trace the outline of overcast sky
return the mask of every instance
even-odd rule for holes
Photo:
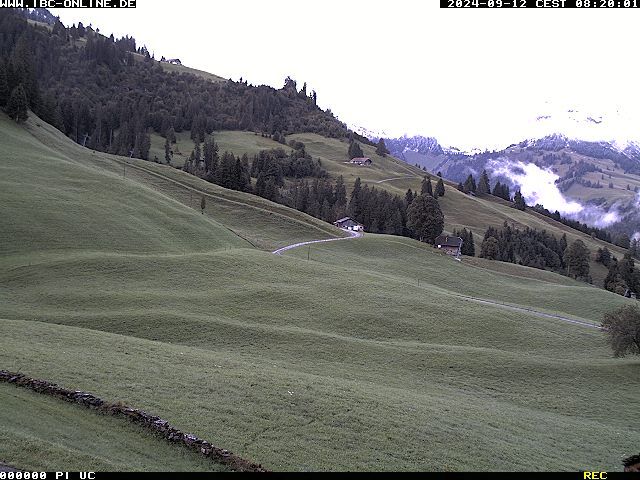
[[[552,110],[576,109],[600,114],[624,108],[632,118],[640,117],[638,57],[640,10],[626,9],[596,10],[560,9],[439,9],[437,0],[324,0],[320,2],[293,0],[237,0],[222,2],[199,0],[137,0],[137,9],[52,9],[67,26],[78,21],[98,27],[102,34],[133,35],[140,45],[146,45],[156,57],[179,58],[186,65],[236,80],[241,77],[253,84],[266,84],[281,88],[287,75],[317,91],[320,107],[329,108],[344,122],[395,135],[406,133],[437,137],[443,144],[464,148],[504,146],[523,139],[529,121]]]

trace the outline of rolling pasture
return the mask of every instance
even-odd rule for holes
[[[222,189],[166,166],[91,152],[78,146],[34,117],[23,129],[2,118],[0,128],[5,154],[0,164],[0,369],[16,370],[153,412],[177,426],[274,470],[621,470],[621,458],[636,453],[640,432],[636,419],[640,415],[638,359],[614,359],[600,330],[479,302],[485,300],[553,313],[592,324],[599,323],[603,313],[629,300],[548,272],[468,258],[460,263],[410,239],[366,234],[364,238],[310,246],[275,256],[269,252],[289,243],[344,235],[341,231],[301,213],[252,196]],[[51,435],[55,418],[34,422],[18,411],[28,402],[40,416],[59,408],[62,419],[79,410],[76,426],[81,433],[59,437],[37,468],[58,469],[67,465],[78,438],[91,438],[93,413],[0,385],[8,442],[0,442],[0,458],[18,466],[29,459],[18,454]],[[112,464],[131,469],[145,468],[139,457],[120,454],[119,445],[97,443],[81,462],[86,470]],[[110,418],[99,417],[106,438],[130,427]],[[166,445],[186,468],[200,468],[171,445]],[[204,215],[198,207],[201,195],[208,199]],[[478,200],[477,209],[492,202]]]

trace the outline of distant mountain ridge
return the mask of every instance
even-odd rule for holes
[[[432,137],[414,136],[405,136],[398,138],[385,138],[385,144],[392,153],[402,159],[405,152],[410,151],[424,155],[442,155],[445,153],[443,149],[436,138]]]
[[[552,210],[566,208],[562,214],[598,227],[610,226],[616,232],[631,236],[640,236],[640,144],[633,141],[598,141],[573,138],[561,133],[553,133],[548,135],[514,143],[501,150],[464,153],[454,148],[443,148],[435,137],[423,136],[385,138],[385,143],[392,154],[412,165],[417,165],[434,174],[439,172],[451,181],[464,183],[469,174],[477,178],[484,169],[488,171],[494,186],[496,181],[508,185],[512,193],[520,188],[530,204],[540,204]],[[523,166],[534,164],[525,176]]]

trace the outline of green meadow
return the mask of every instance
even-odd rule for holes
[[[154,412],[175,425],[273,470],[416,470],[439,471],[482,470],[621,470],[621,459],[635,453],[640,442],[640,361],[614,358],[600,330],[478,301],[485,300],[554,314],[597,325],[604,313],[630,300],[552,273],[476,259],[453,260],[420,243],[405,238],[374,235],[296,249],[278,257],[269,252],[290,243],[343,236],[341,231],[303,214],[250,195],[225,190],[167,166],[120,158],[83,149],[34,117],[23,129],[1,118],[0,131],[4,152],[0,167],[0,366]],[[91,412],[7,386],[0,388],[6,442],[0,442],[0,458],[19,467],[32,460],[22,453],[38,442],[52,443],[36,468],[53,469],[72,464],[68,454],[89,441],[95,429]],[[126,469],[148,469],[139,456],[123,454],[113,442],[95,443],[78,462],[97,469],[112,465]],[[458,225],[468,214],[450,212],[471,206],[481,215],[488,206],[522,221],[534,221],[499,203],[469,198],[469,203],[447,204],[462,195],[449,189],[443,203],[448,221]],[[179,448],[168,444],[155,452],[185,469],[201,468]],[[139,435],[117,419],[97,416],[105,437]],[[78,431],[54,438],[56,410]],[[388,170],[370,173],[372,181],[404,166],[388,158]],[[314,158],[323,147],[303,138]],[[38,414],[20,413],[28,402]],[[204,215],[199,208],[202,194],[208,200]],[[333,171],[348,167],[334,161]]]
[[[50,471],[55,468],[59,470],[84,471],[89,467],[95,471],[225,471],[225,467],[200,457],[196,453],[169,443],[120,418],[109,417],[92,411],[10,385],[0,383],[0,423],[3,427],[0,431],[0,458],[10,459],[12,463],[27,471]]]

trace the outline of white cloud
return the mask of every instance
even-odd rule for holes
[[[577,214],[585,209],[580,203],[573,201],[568,201],[562,194],[555,183],[559,176],[550,170],[541,168],[534,164],[529,163],[506,161],[492,160],[487,164],[487,168],[495,175],[502,175],[509,179],[514,183],[520,186],[521,191],[528,205],[540,204],[552,212],[557,210],[562,214]]]
[[[571,201],[566,199],[555,183],[559,176],[550,170],[541,168],[534,164],[504,159],[490,160],[487,164],[487,168],[493,176],[504,176],[518,186],[528,205],[540,204],[552,212],[558,211],[563,216],[581,221],[600,228],[609,226],[620,221],[621,217],[619,213],[618,205],[614,205],[607,210],[597,206],[589,205],[584,205],[576,201]]]

